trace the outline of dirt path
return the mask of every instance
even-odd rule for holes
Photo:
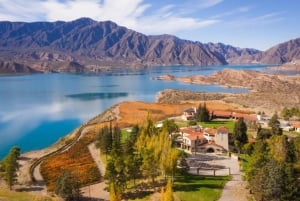
[[[56,146],[54,146],[42,150],[34,151],[29,152],[21,154],[21,155],[18,161],[19,165],[18,176],[18,183],[15,187],[16,189],[24,191],[36,193],[46,195],[47,193],[46,187],[42,177],[39,170],[40,166],[37,166],[34,171],[34,175],[37,180],[37,182],[36,183],[32,183],[29,172],[30,172],[30,168],[33,162],[34,161],[39,158],[55,150],[56,150]]]
[[[229,162],[231,165],[231,171],[232,179],[228,182],[226,183],[224,187],[220,198],[218,201],[246,201],[248,200],[249,192],[246,188],[247,182],[242,180],[242,174],[240,170],[238,160],[234,157],[232,157],[229,161]]]
[[[221,197],[219,200],[220,201],[245,201],[249,200],[247,198],[249,194],[249,193],[246,188],[246,182],[242,180],[242,178],[241,174],[234,174],[236,175],[232,175],[232,180],[226,183],[226,184],[223,189]]]
[[[40,172],[40,165],[42,161],[33,169],[33,175],[36,181],[33,184],[30,175],[30,169],[33,164],[36,160],[54,152],[59,149],[65,145],[65,144],[60,142],[44,149],[29,152],[21,154],[21,155],[18,161],[19,165],[18,176],[18,185],[16,185],[17,190],[28,191],[35,193],[47,195],[47,189],[44,181],[42,176]],[[76,142],[87,132],[87,128],[83,128]],[[66,147],[62,150],[59,153],[63,152],[69,149],[75,143],[71,143],[70,145]],[[77,132],[76,130],[71,134],[69,136],[73,135]]]
[[[108,193],[105,189],[107,186],[105,182],[101,182],[93,185],[90,185],[81,189],[82,193],[83,191],[83,196],[86,197],[96,199],[109,200],[109,191]],[[88,146],[88,147],[91,154],[94,160],[97,165],[102,176],[103,177],[105,173],[105,165],[100,156],[100,150],[96,148],[96,147],[95,143],[93,143]]]

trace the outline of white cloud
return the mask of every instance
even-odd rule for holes
[[[212,7],[222,2],[224,0],[199,0],[201,1],[197,0],[199,1],[198,4],[200,8],[207,8]]]
[[[270,13],[259,16],[243,18],[238,19],[229,23],[232,25],[237,26],[255,26],[268,24],[278,22],[284,20],[283,13],[285,12],[272,12],[274,13]]]
[[[42,5],[40,1],[36,0],[25,0],[27,1],[21,0],[0,0],[0,20],[19,21],[36,21],[40,18],[44,11],[42,7]]]
[[[219,20],[200,20],[193,18],[183,18],[175,16],[169,16],[166,18],[162,18],[159,16],[150,16],[152,17],[142,19],[136,28],[136,30],[137,30],[144,33],[153,34],[162,34],[160,33],[170,34],[178,32],[182,30],[194,30],[209,26],[215,24],[219,22]],[[154,24],[151,22],[155,21],[156,23]]]
[[[81,17],[88,17],[98,21],[110,20],[132,29],[140,31],[146,34],[161,34],[163,33],[174,34],[178,31],[186,29],[197,29],[212,25],[218,22],[218,20],[212,20],[200,19],[195,17],[191,17],[186,13],[179,12],[179,10],[186,6],[185,2],[180,5],[166,5],[159,9],[153,11],[153,5],[150,4],[143,0],[63,0],[26,0],[0,0],[0,20],[23,21],[39,21],[43,20],[50,21],[56,21],[58,20],[69,21],[77,19]],[[222,0],[192,0],[188,2],[199,9],[208,8],[222,2]],[[150,10],[148,15],[144,14]]]
[[[230,16],[234,16],[241,13],[245,13],[249,11],[252,8],[250,7],[245,6],[243,7],[239,7],[230,11],[224,12],[225,13],[220,13],[216,15],[211,17],[212,19],[216,19],[223,18]]]

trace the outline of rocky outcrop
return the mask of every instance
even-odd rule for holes
[[[38,73],[40,72],[28,66],[14,62],[10,62],[0,61],[0,74],[29,74]]]
[[[260,51],[255,49],[249,48],[244,48],[234,47],[230,45],[226,45],[222,43],[215,43],[217,44],[211,43],[204,45],[209,49],[221,59],[223,59],[228,63],[251,63],[251,62],[253,59],[253,55],[257,55],[258,54],[262,52]],[[240,60],[238,59],[243,58],[243,60]]]

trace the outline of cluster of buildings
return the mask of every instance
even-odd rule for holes
[[[215,111],[210,111],[210,118],[213,119],[217,118],[226,119],[235,119],[244,118],[244,120],[246,123],[257,122],[257,116],[255,115],[240,113],[235,112],[218,110],[213,110]],[[195,107],[187,109],[183,112],[182,117],[183,120],[193,120],[196,118],[196,114],[197,110]]]
[[[180,131],[181,137],[179,138],[181,146],[181,148],[187,151],[192,153],[196,152],[209,153],[219,153],[228,152],[229,150],[229,130],[225,127],[220,127],[216,129],[209,128],[205,128],[198,126],[189,126],[191,127],[181,128]]]
[[[281,125],[279,125],[282,130],[287,131],[292,131],[299,132],[300,134],[300,121],[289,121],[279,120],[280,124]],[[260,125],[265,126],[267,127],[269,122],[269,119],[266,118],[262,115],[257,115],[257,121]]]
[[[206,152],[223,153],[229,151],[229,145],[232,141],[231,135],[227,127],[221,127],[213,129],[211,128],[205,128],[197,125],[183,128],[180,129],[178,141],[180,143],[180,147],[185,150],[192,153],[197,152],[208,153]],[[268,122],[268,119],[262,117],[262,115],[246,114],[228,111],[210,111],[210,118],[212,119],[216,118],[225,119],[231,119],[236,120],[242,117],[247,124],[252,124],[250,123],[265,125],[267,126]],[[295,130],[296,132],[300,132],[300,121],[296,122],[281,122],[280,127],[284,130]],[[189,108],[183,112],[182,117],[183,120],[194,120],[196,116],[196,108]]]

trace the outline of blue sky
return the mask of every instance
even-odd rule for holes
[[[97,21],[110,20],[118,24],[143,33],[148,35],[159,34],[172,34],[184,39],[203,42],[220,42],[240,47],[250,47],[265,50],[276,44],[295,38],[300,37],[300,28],[298,19],[300,19],[300,1],[296,0],[186,0],[77,0],[0,0],[0,21],[23,21],[27,22],[40,21],[55,21],[59,20],[68,21],[74,20],[81,17],[89,17]]]

